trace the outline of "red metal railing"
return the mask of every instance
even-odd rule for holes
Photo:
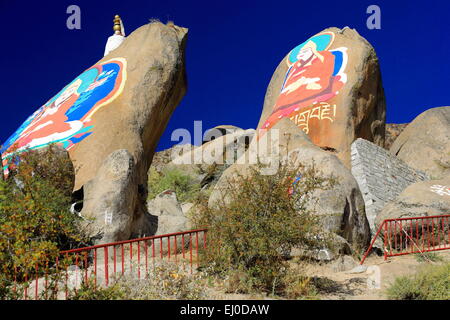
[[[360,263],[362,265],[370,252],[377,238],[382,234],[384,258],[385,260],[389,257],[416,253],[420,253],[450,249],[450,215],[440,215],[436,216],[431,216],[393,219],[387,219],[380,225],[374,238]]]
[[[192,274],[195,265],[199,267],[200,259],[199,251],[206,248],[206,237],[207,229],[197,229],[188,231],[147,237],[92,246],[60,252],[60,256],[51,265],[47,262],[43,268],[37,263],[33,274],[26,274],[22,277],[22,281],[15,281],[15,289],[20,283],[23,288],[23,299],[38,299],[42,297],[47,298],[49,290],[53,292],[54,297],[67,298],[71,289],[76,291],[83,281],[88,282],[93,281],[95,286],[109,286],[111,277],[125,274],[133,276],[139,279],[148,277],[157,263],[167,261],[183,264],[183,268],[189,268]],[[58,275],[55,281],[52,276]]]

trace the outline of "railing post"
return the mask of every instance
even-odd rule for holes
[[[193,260],[192,243],[192,233],[189,233],[189,242],[190,258],[190,271],[192,275],[193,269]]]
[[[168,254],[168,259],[170,262],[171,254],[171,249],[170,240],[170,236],[168,236],[167,239],[167,244],[168,252],[167,250]]]
[[[365,253],[364,254],[362,259],[360,263],[360,265],[362,265],[369,254],[372,248],[374,243],[382,229],[382,228],[385,223],[385,221],[383,221],[383,222],[378,229],[377,232],[371,242],[369,247]],[[220,250],[220,245],[219,248]]]
[[[94,276],[95,274],[94,279],[94,289],[96,289],[97,283],[97,249],[94,249]]]
[[[387,260],[387,250],[388,234],[388,229],[386,221],[383,222],[384,228],[384,246],[383,250],[384,254],[384,260]]]
[[[109,282],[109,272],[108,268],[109,262],[108,252],[108,248],[106,245],[104,248],[104,257],[105,279],[105,286],[108,286]]]
[[[88,252],[90,251],[84,251],[84,262],[85,266],[84,264],[85,272],[85,282],[87,286],[88,284],[88,267],[89,269],[88,262]]]
[[[140,281],[140,266],[141,268],[140,263],[140,241],[138,241],[137,244],[137,256],[138,272],[138,278]]]
[[[144,241],[145,249],[145,258],[146,272],[145,277],[147,280],[148,274],[148,242],[146,241]]]
[[[196,252],[197,258],[196,256],[197,260],[197,268],[199,267],[200,263],[199,250],[199,246],[198,231],[194,234],[196,234]]]
[[[175,260],[175,264],[177,264],[177,237],[175,234],[174,239],[174,250]]]
[[[117,257],[115,256],[117,256],[116,251],[116,247],[114,244],[113,249],[113,268],[114,276],[115,276],[117,271],[116,264]]]
[[[38,300],[38,285],[39,281],[38,272],[38,263],[36,263],[35,268],[36,275],[35,276],[35,300]]]

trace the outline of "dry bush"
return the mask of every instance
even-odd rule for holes
[[[333,178],[323,178],[314,166],[308,167],[281,162],[277,172],[272,175],[262,175],[262,165],[250,167],[248,174],[238,173],[226,181],[226,186],[221,190],[223,199],[213,206],[209,206],[205,200],[197,204],[197,212],[193,219],[196,226],[208,226],[208,249],[203,254],[204,267],[209,273],[227,279],[228,283],[228,291],[247,293],[253,291],[260,291],[293,297],[293,288],[289,294],[287,277],[289,270],[286,258],[293,247],[307,251],[322,248],[327,237],[317,216],[309,210],[307,204],[314,200],[312,192],[320,188],[325,189],[334,184]]]
[[[82,284],[81,288],[76,291],[72,290],[69,296],[69,300],[170,300],[196,300],[205,298],[205,293],[206,277],[204,273],[195,273],[191,274],[183,269],[182,265],[177,265],[172,262],[158,262],[154,269],[148,273],[146,280],[144,275],[142,279],[137,279],[128,275],[120,276],[112,280],[112,284],[106,288],[95,288],[92,281]]]

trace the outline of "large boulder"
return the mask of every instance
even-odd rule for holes
[[[288,118],[309,136],[313,143],[328,150],[334,150],[346,166],[350,169],[350,145],[356,138],[363,138],[383,147],[385,138],[385,100],[378,59],[372,46],[353,29],[328,28],[310,38],[293,49],[282,61],[274,72],[266,93],[263,110],[258,127],[259,138],[269,129],[273,127],[283,118]]]
[[[155,217],[154,221],[156,229],[156,235],[160,235],[185,231],[189,230],[190,224],[188,219],[182,209],[182,207],[178,200],[175,192],[171,190],[165,190],[147,203],[148,213]]]
[[[121,239],[126,239],[130,237],[130,234],[151,235],[156,231],[151,228],[150,220],[142,218],[146,212],[137,212],[137,214],[142,220],[137,224],[132,224],[135,218],[133,214],[138,207],[138,177],[136,173],[134,158],[127,150],[123,149],[112,152],[105,160],[94,178],[85,183],[83,188],[84,196],[83,207],[81,216],[89,222],[89,218],[96,217],[91,223],[89,228],[90,234],[94,235],[103,242],[111,242]]]
[[[255,158],[275,169],[279,160],[297,153],[297,161],[305,165],[315,165],[325,176],[335,175],[340,184],[329,190],[317,190],[314,196],[318,199],[318,203],[311,203],[317,214],[321,216],[325,229],[341,236],[354,247],[365,247],[370,239],[369,225],[364,210],[364,202],[356,181],[349,170],[350,166],[351,143],[358,138],[363,138],[383,147],[385,136],[385,101],[377,56],[371,45],[354,30],[347,28],[329,28],[315,35],[296,47],[284,58],[275,71],[266,92],[262,113],[259,121],[257,135],[250,144],[249,149],[238,161],[224,172],[210,196],[209,204],[213,205],[227,194],[223,192],[228,180],[237,174],[245,174],[250,166],[256,163]],[[278,135],[279,139],[279,146],[261,145]]]
[[[338,183],[328,190],[319,189],[313,192],[312,197],[318,201],[313,201],[308,204],[309,208],[320,217],[325,230],[336,234],[342,237],[354,248],[361,248],[366,246],[370,240],[370,231],[364,208],[364,202],[356,181],[350,172],[334,154],[323,150],[312,143],[307,135],[288,119],[281,119],[266,135],[270,135],[274,132],[280,132],[275,152],[259,152],[260,143],[253,139],[247,152],[232,166],[225,171],[214,188],[209,199],[209,205],[214,206],[221,198],[227,201],[226,190],[228,186],[227,181],[232,181],[237,174],[248,174],[250,166],[254,165],[251,159],[256,156],[261,163],[268,165],[268,171],[263,174],[271,174],[270,170],[277,170],[279,164],[285,161],[293,165],[301,164],[307,166],[314,166],[325,177],[335,177]]]
[[[156,230],[154,235],[163,235],[183,232],[191,229],[191,224],[177,198],[176,193],[172,190],[165,190],[159,194],[152,200],[148,201],[147,206],[151,221],[152,221],[152,227]],[[165,254],[169,249],[169,241],[171,246],[170,251],[174,254],[175,242],[175,237],[171,237],[170,240],[164,237],[158,241],[157,239],[155,245],[160,248],[158,250]],[[176,237],[177,249],[182,250],[183,243],[182,236]],[[188,241],[190,237],[186,235],[186,240],[183,245],[188,246]]]
[[[418,116],[409,124],[397,138],[391,147],[389,151],[412,167],[423,171],[429,174],[432,179],[441,179],[450,175],[450,106],[429,109]]]
[[[145,205],[147,189],[147,173],[158,141],[172,113],[186,92],[186,81],[184,57],[184,51],[187,34],[187,29],[172,25],[168,26],[158,22],[153,22],[139,28],[129,35],[121,45],[79,76],[31,116],[6,143],[3,152],[4,165],[7,163],[11,146],[16,143],[20,150],[27,147],[34,149],[40,148],[51,142],[56,142],[68,150],[77,170],[75,184],[75,191],[83,190],[85,201],[100,202],[95,205],[90,204],[83,207],[82,216],[94,218],[97,224],[97,229],[103,229],[103,241],[127,239],[140,233],[147,234],[152,233],[145,221]],[[120,187],[127,195],[114,191],[115,198],[108,197],[108,201],[104,202],[105,186],[116,184],[115,179],[116,161],[126,167],[119,174],[121,180]],[[117,229],[105,228],[105,211],[112,213],[112,222],[121,220],[121,226]],[[116,213],[129,217],[117,219]],[[98,206],[102,211],[91,211]]]
[[[397,199],[387,204],[380,213],[376,216],[376,226],[379,227],[383,220],[388,219],[442,215],[447,215],[450,211],[450,177],[440,180],[432,180],[420,182],[411,185],[402,192],[397,198]]]

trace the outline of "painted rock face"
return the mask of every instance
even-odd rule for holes
[[[84,217],[93,219],[92,232],[104,236],[100,241],[105,242],[128,239],[133,236],[154,234],[154,225],[146,211],[147,174],[155,149],[172,113],[186,92],[186,81],[184,53],[187,36],[187,28],[153,22],[134,30],[121,45],[75,79],[37,111],[9,138],[2,152],[6,167],[11,160],[12,152],[18,148],[19,152],[27,148],[33,149],[42,148],[53,141],[67,149],[76,170],[74,185],[74,190],[81,198],[83,206],[80,214]]]
[[[347,80],[345,69],[347,62],[347,48],[344,47],[332,50],[328,50],[334,39],[334,33],[330,32],[325,32],[315,36],[298,46],[290,52],[286,59],[288,70],[278,98],[273,108],[272,114],[265,122],[261,129],[269,129],[280,119],[286,117],[291,119],[306,133],[310,133],[309,123],[309,119],[314,118],[321,120],[333,121],[336,115],[336,105],[327,103],[340,92],[338,91],[344,86]]]
[[[3,164],[6,174],[9,161],[12,155],[12,151],[18,152],[28,149],[36,149],[44,147],[51,143],[56,143],[68,150],[73,148],[95,130],[95,121],[91,118],[99,109],[106,106],[121,94],[126,81],[126,60],[122,58],[115,58],[95,65],[85,71],[40,108],[24,122],[14,134],[5,142],[2,151]]]
[[[337,152],[339,158],[348,166],[350,165],[350,146],[353,141],[360,137],[382,146],[384,142],[385,107],[384,97],[377,57],[372,47],[355,30],[331,28],[318,33],[291,50],[275,71],[267,91],[263,111],[258,128],[258,140],[283,118],[290,119],[298,128],[306,133],[314,144]]]

